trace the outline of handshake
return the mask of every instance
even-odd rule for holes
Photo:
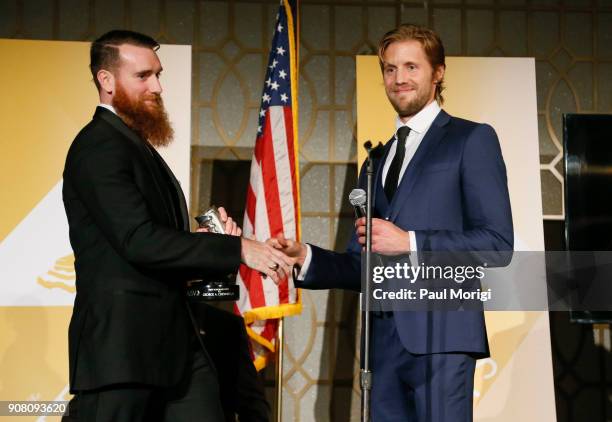
[[[241,262],[250,268],[256,270],[269,277],[277,284],[290,274],[294,265],[302,265],[306,255],[306,246],[296,241],[285,239],[281,234],[277,237],[268,239],[265,243],[252,239],[241,237]],[[226,235],[241,236],[242,231],[235,221],[229,216],[223,207],[219,207],[218,210],[221,221],[225,226],[224,231]],[[208,232],[207,228],[199,228],[196,232]]]
[[[241,238],[242,245],[241,254],[242,263],[270,277],[277,284],[291,272],[294,265],[302,266],[306,257],[307,249],[306,245],[295,240],[286,239],[282,234],[262,242],[245,238]],[[389,221],[383,219],[373,218],[372,223],[372,252],[387,255],[396,255],[406,253],[411,250],[411,242],[409,232],[401,229]],[[230,235],[241,236],[242,231],[221,206],[219,212],[222,221],[225,225],[225,233]],[[355,229],[358,243],[364,248],[366,240],[366,226],[365,218],[360,218],[355,221]],[[197,231],[206,231],[206,229],[200,229]]]

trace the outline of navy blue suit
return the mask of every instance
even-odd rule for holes
[[[418,251],[507,251],[513,249],[513,229],[505,166],[497,136],[490,126],[452,117],[441,110],[430,127],[409,164],[390,204],[383,191],[382,170],[392,142],[386,144],[375,161],[374,200],[374,216],[387,219],[403,230],[415,232]],[[473,358],[488,357],[489,351],[483,313],[474,311],[437,311],[433,312],[394,312],[390,321],[383,322],[393,327],[382,327],[380,321],[373,323],[373,369],[374,373],[373,416],[376,420],[377,411],[376,392],[386,380],[377,375],[377,356],[384,352],[375,348],[392,348],[387,337],[392,331],[397,333],[397,345],[415,356],[446,353],[467,355]],[[312,260],[304,280],[298,283],[299,287],[314,289],[340,288],[360,291],[360,246],[354,233],[346,253],[337,253],[312,246]],[[416,405],[414,420],[463,420],[449,411],[440,415],[438,410],[423,413]],[[365,172],[362,168],[359,185],[365,189]],[[438,362],[434,359],[426,364],[449,366],[449,362]],[[390,398],[394,391],[385,391],[385,397]],[[403,400],[407,395],[401,392],[397,400]],[[443,407],[442,403],[433,403],[432,408]],[[408,391],[416,388],[406,381]]]

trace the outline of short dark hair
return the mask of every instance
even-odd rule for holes
[[[102,35],[91,44],[90,53],[90,68],[96,88],[101,89],[97,78],[97,74],[101,69],[114,70],[119,64],[119,51],[118,47],[124,44],[150,48],[155,52],[161,45],[151,37],[142,33],[126,30],[112,30]]]
[[[434,71],[440,66],[445,67],[445,54],[443,44],[438,34],[434,31],[425,27],[413,24],[403,23],[396,28],[386,33],[381,40],[378,47],[378,54],[379,62],[382,71],[384,64],[384,54],[389,45],[395,42],[410,40],[418,41],[423,48],[430,64]],[[441,104],[443,103],[442,91],[444,90],[443,79],[437,82],[435,96],[437,101]]]

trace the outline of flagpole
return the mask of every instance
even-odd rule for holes
[[[276,394],[276,422],[282,422],[282,400],[283,378],[283,367],[284,345],[284,332],[283,327],[285,318],[281,317],[278,322],[278,326],[276,343],[276,360],[275,364]]]

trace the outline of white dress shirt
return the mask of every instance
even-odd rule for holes
[[[434,100],[422,109],[405,123],[397,115],[396,122],[396,134],[393,139],[392,144],[382,170],[383,186],[386,180],[387,173],[395,155],[397,147],[397,130],[404,125],[410,128],[410,132],[405,141],[406,143],[405,154],[398,180],[398,186],[401,181],[404,173],[431,125],[441,110],[439,104]],[[312,257],[312,253],[310,245],[306,244],[307,250],[305,260],[298,275],[298,280],[303,280],[309,268]],[[410,252],[417,251],[416,237],[414,231],[409,231],[410,245]]]
[[[108,104],[101,103],[97,105],[100,107],[102,107],[110,111],[116,115],[117,115],[117,113],[113,106]]]
[[[399,117],[396,118],[396,133],[382,170],[383,186],[385,185],[387,173],[396,153],[397,147],[397,130],[403,126],[409,127],[410,132],[405,141],[406,143],[405,154],[398,180],[398,186],[401,181],[405,171],[423,139],[429,128],[437,116],[441,109],[436,101],[433,101],[416,114],[407,122],[403,123]]]

